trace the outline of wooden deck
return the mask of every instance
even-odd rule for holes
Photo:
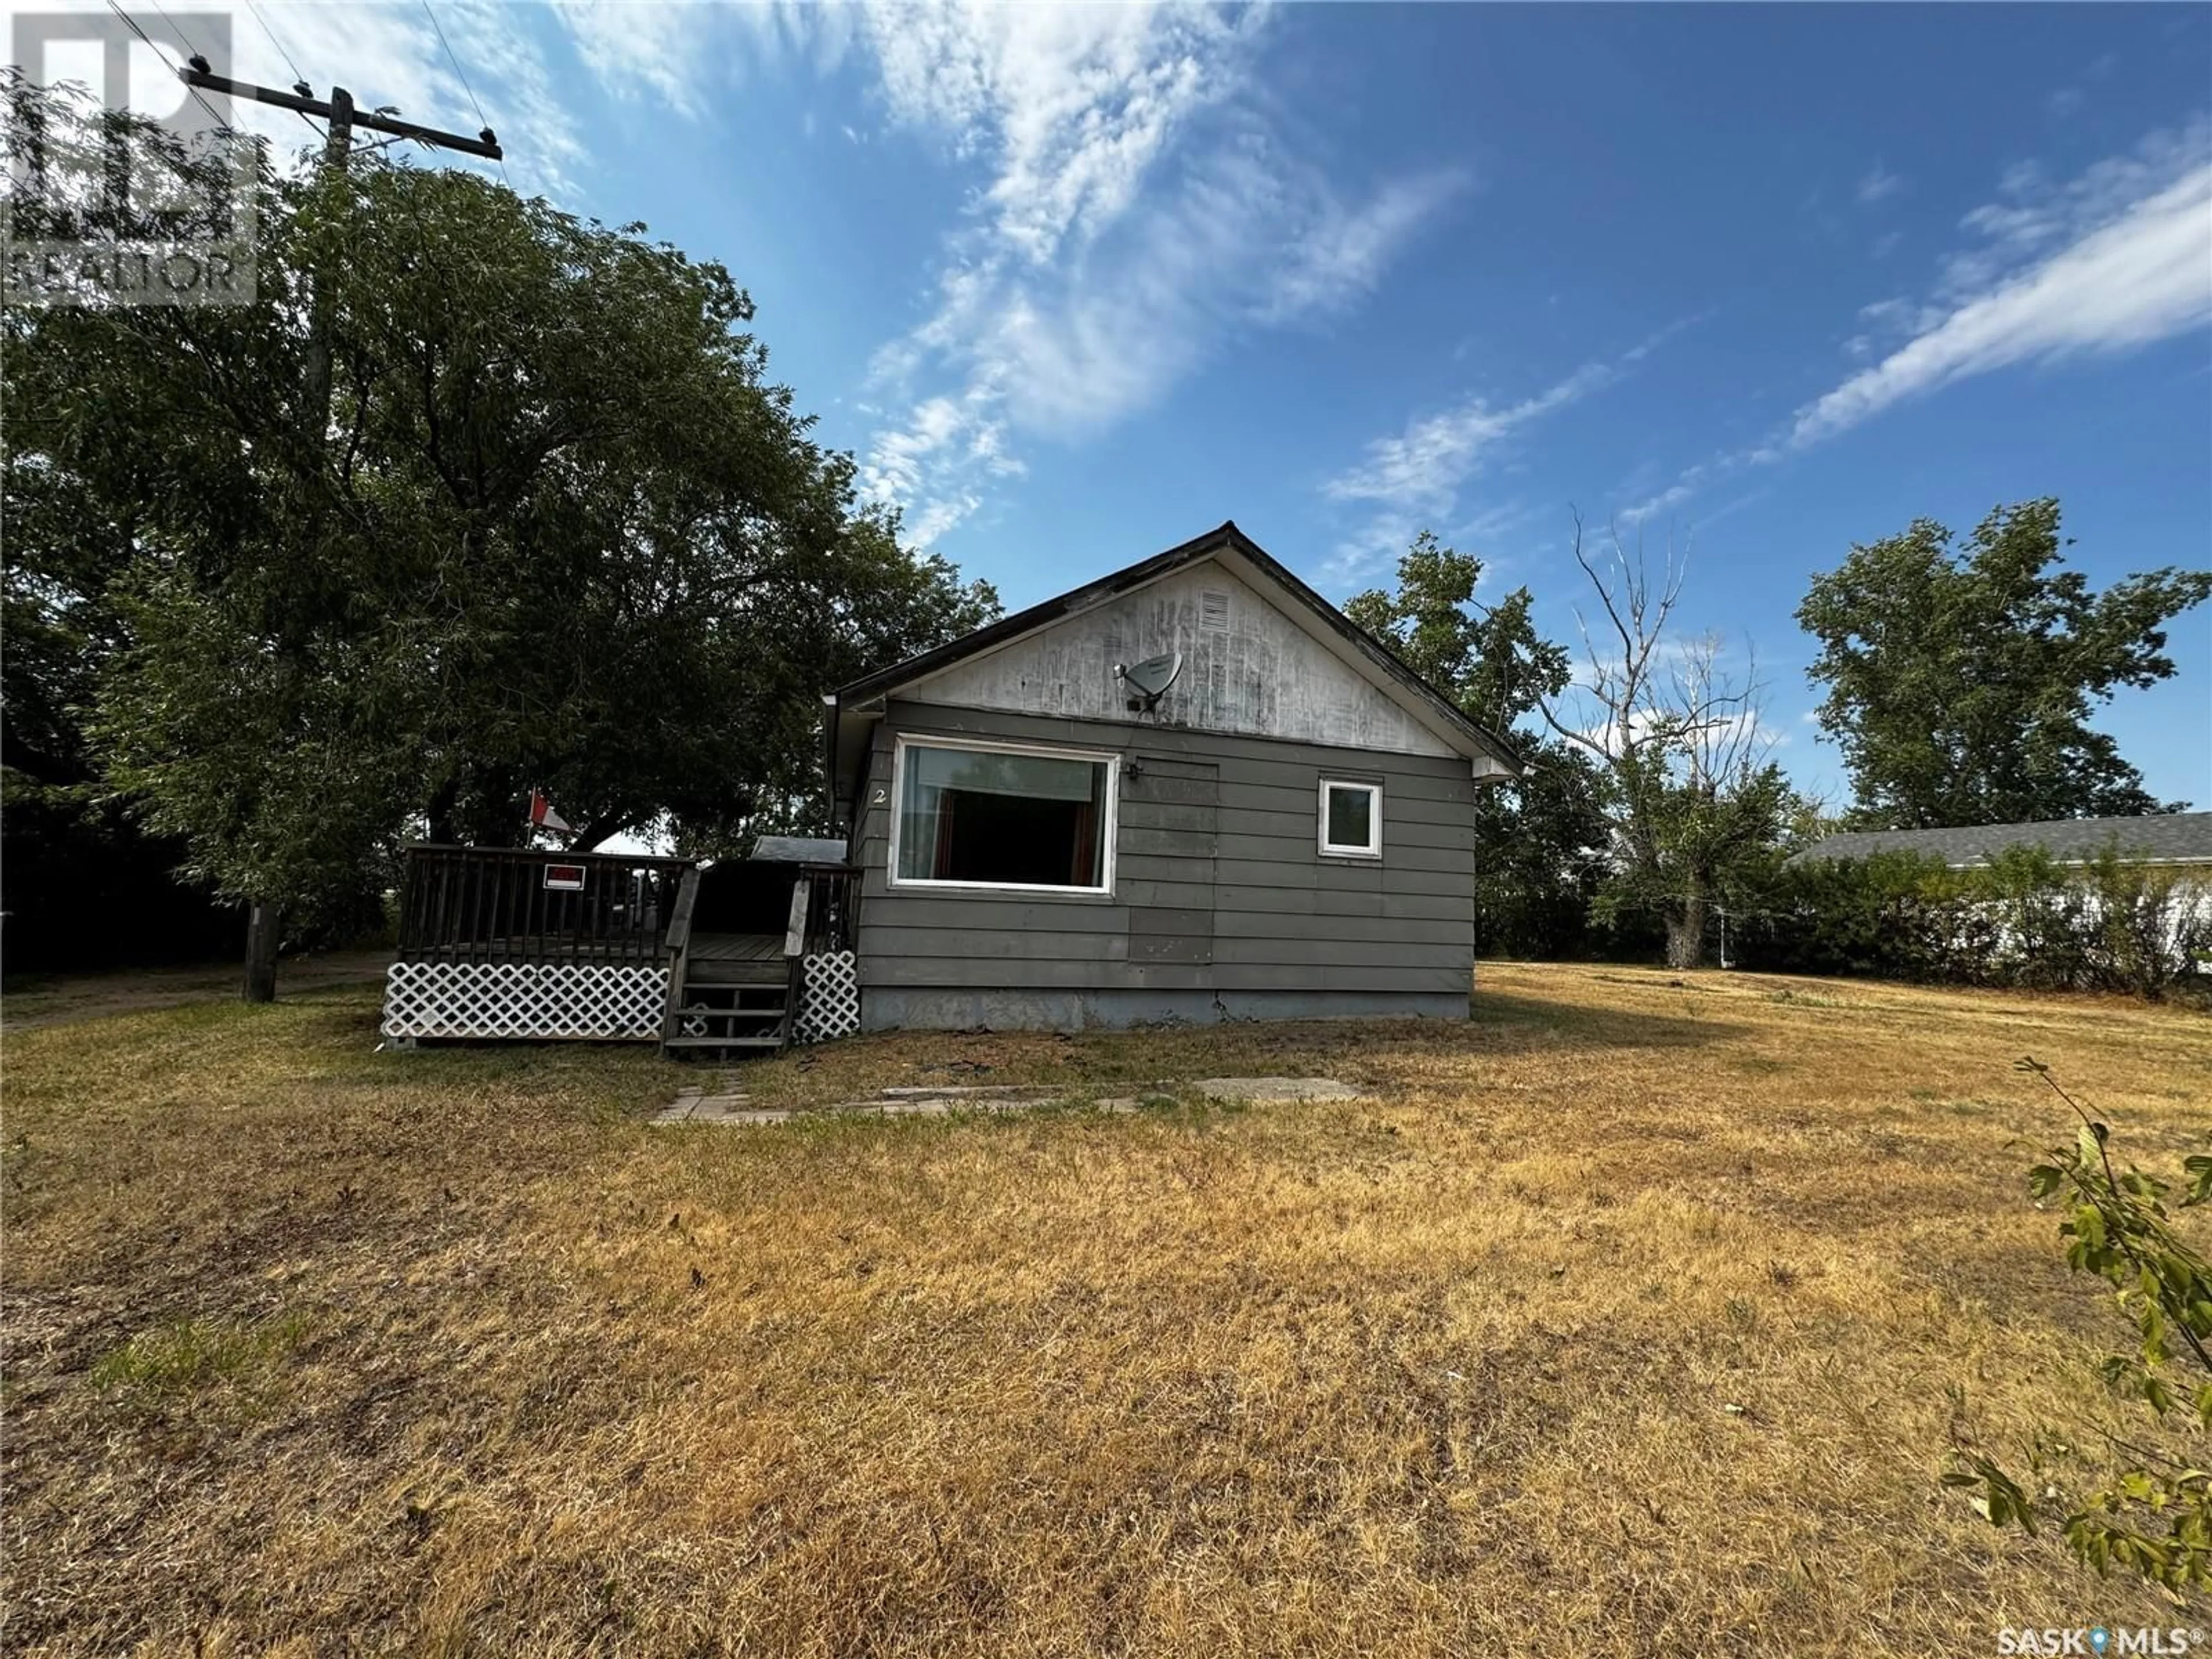
[[[477,1036],[659,1040],[665,1051],[742,1052],[785,1047],[799,1025],[799,963],[805,955],[850,949],[859,872],[847,866],[738,862],[708,869],[692,860],[515,848],[410,846],[402,879],[399,937],[387,984],[385,1035],[399,1038]]]
[[[688,979],[691,983],[749,984],[783,984],[788,971],[785,936],[778,934],[692,933],[688,943]]]

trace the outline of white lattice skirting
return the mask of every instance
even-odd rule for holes
[[[860,993],[855,952],[846,951],[811,955],[804,959],[802,969],[801,1004],[794,1031],[797,1042],[812,1043],[853,1035],[860,1030]]]
[[[391,1037],[648,1040],[659,1037],[668,988],[667,968],[580,963],[430,963],[402,962],[390,966],[381,1032]]]

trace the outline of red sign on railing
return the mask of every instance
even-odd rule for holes
[[[543,884],[547,890],[581,891],[586,884],[586,866],[572,864],[549,864],[544,867]]]

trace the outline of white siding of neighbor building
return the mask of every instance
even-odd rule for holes
[[[1198,564],[982,656],[969,659],[902,690],[902,696],[933,704],[1053,718],[1140,725],[1273,738],[1370,752],[1444,757],[1455,752],[1429,727],[1348,665],[1310,629],[1215,562]],[[1181,678],[1154,714],[1134,717],[1112,667],[1172,653],[1184,656]]]

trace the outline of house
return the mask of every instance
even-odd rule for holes
[[[426,847],[409,849],[383,1030],[388,1038],[512,1036],[655,1040],[669,1049],[746,1049],[866,1030],[1117,1026],[1168,1019],[1468,1015],[1473,968],[1475,794],[1518,774],[1508,749],[1231,524],[843,688],[825,699],[823,763],[840,840],[763,837],[752,859],[710,866],[618,855]]]
[[[840,690],[827,701],[825,760],[860,881],[856,959],[865,1028],[1119,1026],[1147,1020],[1416,1014],[1464,1018],[1472,985],[1475,792],[1517,775],[1510,750],[1231,524]],[[1156,698],[1119,673],[1128,665],[1164,656],[1175,678]]]
[[[2123,862],[2194,867],[2212,878],[2212,812],[2072,819],[1955,828],[1845,833],[1827,837],[1796,854],[1791,863],[1860,858],[1887,853],[1907,853],[1938,859],[1953,869],[1985,866],[1995,854],[2016,846],[2039,848],[2060,865],[2083,866],[2112,847]]]

